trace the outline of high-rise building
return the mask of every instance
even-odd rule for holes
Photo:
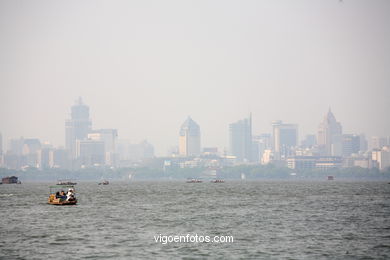
[[[365,136],[365,134],[360,134],[359,136],[360,142],[359,147],[360,145],[360,152],[364,152],[363,153],[367,151],[368,149],[368,144],[367,140]]]
[[[77,160],[81,167],[101,166],[105,164],[105,146],[104,142],[100,141],[90,140],[77,140],[76,143],[76,152]]]
[[[201,145],[200,128],[198,124],[189,117],[187,119],[182,125],[180,129],[179,136],[179,155],[182,156],[197,156],[201,154]]]
[[[388,145],[387,138],[385,137],[374,136],[371,138],[371,142],[370,149],[383,149],[381,148],[385,146]]]
[[[320,123],[318,130],[318,143],[324,155],[338,156],[342,156],[342,127],[340,123],[336,121],[336,119],[330,109],[329,110],[322,123]]]
[[[69,155],[68,156],[69,151],[65,149],[61,148],[57,148],[59,149],[54,149],[50,154],[50,167],[55,168],[62,168],[66,169],[70,168],[70,164]]]
[[[53,150],[52,148],[45,147],[41,149],[38,154],[39,167],[42,169],[47,169],[52,167],[50,159],[52,154]]]
[[[252,151],[254,152],[252,155],[253,159],[257,162],[260,162],[263,156],[264,151],[267,150],[272,149],[272,135],[269,133],[265,133],[255,136],[253,136],[253,143],[255,147],[256,148]]]
[[[389,146],[385,146],[381,148],[383,149],[377,149],[373,150],[371,154],[372,156],[372,160],[376,162],[378,167],[380,170],[384,170],[390,167],[390,148]]]
[[[253,148],[252,141],[252,120],[250,115],[249,117],[238,121],[229,125],[229,155],[236,157],[237,162],[251,162],[253,158],[252,157],[252,152]]]
[[[89,117],[89,107],[82,103],[81,96],[71,108],[71,118],[65,122],[65,130],[66,148],[70,153],[72,159],[76,159],[76,140],[84,140],[87,136],[87,135],[91,130],[91,121]]]
[[[298,126],[295,124],[286,124],[279,120],[272,122],[273,130],[273,140],[274,156],[276,160],[285,159],[292,154],[292,148],[297,146],[298,140]]]
[[[342,137],[342,155],[345,157],[347,157],[353,154],[355,154],[359,153],[360,149],[360,137],[359,135],[349,134],[343,134]]]
[[[90,132],[87,136],[89,140],[101,141],[104,142],[105,148],[105,164],[108,165],[112,166],[116,166],[116,146],[118,134],[116,129],[100,129],[98,130],[94,130]]]

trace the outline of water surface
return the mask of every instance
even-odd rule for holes
[[[154,258],[269,259],[390,259],[390,184],[382,182],[289,182],[279,181],[218,183],[150,182],[110,183],[106,186],[99,186],[95,183],[79,183],[76,187],[79,203],[75,206],[55,206],[46,204],[49,183],[25,183],[21,185],[0,185],[0,259],[127,259]],[[154,237],[160,235],[226,235],[234,237],[234,243],[156,243]]]

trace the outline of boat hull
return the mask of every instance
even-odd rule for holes
[[[70,201],[64,200],[62,199],[49,197],[48,202],[48,204],[55,205],[63,206],[68,205],[76,205],[77,203],[77,199]]]

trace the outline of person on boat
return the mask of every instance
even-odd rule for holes
[[[60,193],[60,198],[62,199],[66,199],[67,197],[64,191],[62,190]]]
[[[71,201],[74,200],[74,193],[73,189],[70,188],[68,191],[67,196],[67,201]]]
[[[61,197],[60,194],[59,190],[58,192],[57,190],[55,197],[57,199]]]

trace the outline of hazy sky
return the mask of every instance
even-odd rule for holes
[[[278,119],[299,124],[300,135],[316,133],[318,125],[330,106],[336,117],[342,124],[344,132],[387,136],[390,132],[390,1],[361,0],[253,1],[202,0],[192,1],[107,1],[34,1],[0,0],[0,131],[4,138],[33,137],[59,145],[64,145],[64,120],[69,118],[70,107],[80,95],[89,107],[94,128],[118,128],[119,138],[128,139],[135,143],[146,139],[154,145],[158,155],[164,155],[171,146],[177,145],[180,126],[189,114],[201,126],[202,146],[217,146],[222,149],[228,146],[228,125],[253,113],[253,133],[257,134],[271,131],[270,121]]]

